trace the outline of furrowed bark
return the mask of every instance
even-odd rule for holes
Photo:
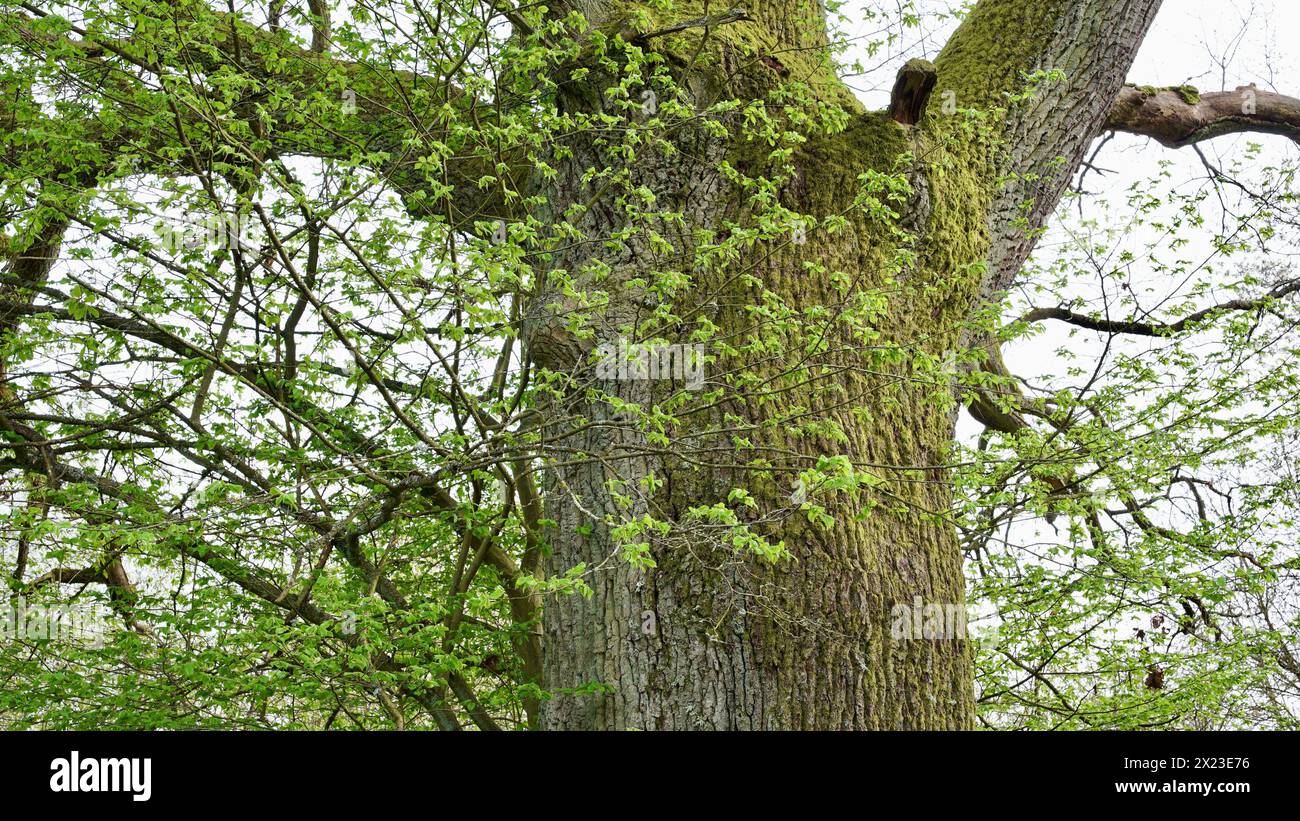
[[[548,568],[555,575],[581,562],[601,569],[592,576],[593,596],[547,602],[545,676],[555,696],[543,705],[543,726],[551,728],[905,729],[970,727],[973,719],[969,648],[964,640],[891,640],[889,616],[895,606],[915,601],[961,605],[964,587],[957,540],[942,515],[951,499],[941,460],[952,434],[954,414],[924,400],[946,388],[863,374],[850,367],[832,378],[861,413],[839,413],[810,389],[783,398],[839,425],[848,444],[783,434],[766,426],[782,410],[755,397],[727,408],[758,430],[781,468],[796,472],[824,453],[846,453],[858,464],[905,466],[911,470],[884,470],[883,492],[902,500],[902,507],[856,519],[847,503],[833,511],[839,522],[827,533],[785,517],[767,531],[788,545],[795,561],[772,568],[696,537],[653,545],[655,568],[643,573],[609,559],[616,547],[603,521],[624,516],[605,485],[615,475],[632,485],[649,475],[666,477],[669,490],[651,496],[633,510],[681,516],[687,507],[725,499],[728,487],[745,485],[741,471],[694,466],[622,429],[609,408],[581,406],[580,413],[611,425],[582,435],[573,447],[600,456],[590,464],[556,470],[549,485],[548,514],[557,521]],[[922,164],[913,170],[919,197],[908,210],[922,264],[911,276],[943,287],[892,308],[881,330],[892,342],[942,357],[964,346],[963,321],[1011,281],[1106,114],[1159,3],[1116,0],[1033,3],[983,0],[936,60],[938,77],[925,114],[910,129],[881,114],[861,114],[845,135],[815,140],[798,158],[801,180],[788,205],[816,216],[839,213],[863,170],[891,171],[888,161],[910,146],[919,155],[946,154],[941,176]],[[801,271],[804,260],[859,273],[862,286],[878,283],[883,261],[876,250],[895,241],[860,215],[846,234],[784,249],[758,268],[765,285],[797,307],[835,303],[829,284]],[[707,164],[738,149],[726,141],[701,137],[686,144],[680,155],[703,158],[699,164],[637,168],[638,178],[655,191],[691,191],[669,205],[685,214],[690,228],[708,229],[726,215],[737,194],[710,184]],[[550,368],[574,368],[584,351],[541,312],[527,337],[534,356]],[[1004,114],[991,113],[992,133],[969,139],[943,103],[988,111],[1006,106],[1004,94],[1021,93],[1025,74],[1060,69]],[[764,512],[790,508],[791,474],[779,472],[773,482],[748,484]],[[783,31],[766,28],[755,39],[777,44],[759,61],[781,75]],[[655,391],[626,384],[602,385],[627,401],[648,404]],[[600,159],[582,156],[556,193],[576,198],[578,170]],[[911,104],[905,81],[895,114],[906,123]],[[609,264],[633,270],[649,263],[632,253]],[[708,450],[725,442],[697,441],[685,430],[673,438]],[[726,328],[743,328],[743,321],[724,312],[711,318]],[[618,224],[593,223],[582,228],[605,235]],[[836,339],[851,364],[855,341]],[[820,21],[809,17],[800,29],[820,29]],[[912,96],[924,96],[923,76]]]
[[[1008,181],[993,193],[986,213],[990,239],[988,270],[982,289],[983,298],[993,300],[1011,283],[1035,244],[1037,236],[1113,106],[1133,60],[1161,4],[1160,0],[1052,0],[1035,3],[1018,3],[1013,0],[981,0],[935,61],[939,72],[938,90],[953,89],[958,106],[1006,105],[1001,95],[1022,93],[1025,75],[1038,77],[1030,97],[1012,103],[998,129],[1001,155],[994,164]]]

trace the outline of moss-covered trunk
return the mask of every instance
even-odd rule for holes
[[[820,10],[791,2],[716,37],[714,74],[681,79],[686,88],[759,96],[795,75],[851,114],[848,128],[812,137],[793,157],[794,173],[779,189],[782,206],[820,219],[845,214],[847,225],[836,233],[811,229],[797,241],[763,244],[729,266],[694,272],[695,309],[735,340],[768,334],[775,343],[726,364],[760,376],[669,426],[670,446],[656,445],[609,403],[576,390],[550,410],[551,419],[582,418],[582,425],[555,424],[549,435],[572,457],[554,465],[547,486],[551,577],[583,563],[593,594],[551,597],[545,605],[543,726],[555,729],[930,729],[971,727],[974,713],[970,649],[964,633],[898,636],[897,615],[918,604],[960,609],[964,590],[960,549],[945,516],[951,500],[943,464],[957,414],[953,374],[975,308],[1005,285],[1005,267],[1018,266],[1032,244],[1006,224],[1016,203],[1029,201],[1034,228],[1045,218],[1107,107],[1157,4],[1110,1],[1029,4],[984,1],[938,60],[938,86],[922,121],[913,127],[858,109],[826,69],[780,46],[816,47]],[[687,128],[675,133],[676,155],[659,159],[639,158],[631,174],[683,220],[660,226],[673,252],[632,240],[617,252],[575,248],[557,266],[578,272],[596,255],[610,273],[601,288],[612,295],[595,333],[609,338],[655,306],[642,288],[618,285],[690,259],[693,248],[750,210],[746,192],[718,177],[718,162],[762,164],[737,128],[721,136]],[[726,502],[733,488],[746,488],[755,501],[741,509],[742,522],[788,549],[790,558],[770,564],[687,524],[689,508]],[[563,317],[572,304],[553,292],[534,304],[526,340],[535,362],[558,371],[581,369],[593,345],[568,333]],[[798,474],[827,454],[841,455],[870,480],[864,493],[827,493],[819,499],[833,524],[806,517]],[[609,523],[643,515],[684,525],[649,541],[653,568],[639,569],[622,560]],[[909,178],[912,193],[894,221],[861,207],[862,174],[898,172]],[[554,203],[592,202],[582,173],[608,161],[591,145],[561,165]],[[1040,100],[999,114],[1006,93],[1024,89],[1023,73],[1053,67],[1066,73]],[[648,407],[674,390],[654,382],[610,379],[598,387],[623,401]],[[578,226],[589,236],[609,236],[626,225],[618,210],[594,207]],[[751,308],[772,303],[806,320],[796,332]],[[1027,173],[1043,164],[1035,182],[998,185],[999,175]],[[953,107],[986,113],[978,128]]]

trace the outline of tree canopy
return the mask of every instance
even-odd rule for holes
[[[989,728],[1296,727],[1300,480],[1296,153],[1265,152],[1259,141],[1300,142],[1300,101],[1274,90],[1130,86],[1107,52],[1072,66],[1046,64],[1027,44],[1058,29],[994,31],[1010,4],[992,0],[943,10],[917,3],[503,2],[496,0],[74,0],[0,0],[0,566],[9,588],[0,666],[0,728],[527,728],[551,699],[597,697],[613,683],[583,676],[558,688],[542,674],[548,640],[584,641],[587,628],[563,603],[595,601],[632,625],[627,642],[671,635],[662,609],[603,597],[610,573],[640,591],[664,566],[709,588],[688,629],[704,644],[724,641],[737,611],[800,637],[929,625],[932,604],[958,605],[976,720]],[[965,601],[938,602],[898,587],[869,626],[833,603],[815,624],[804,605],[837,585],[818,565],[856,562],[841,534],[871,533],[899,578],[949,572],[933,553],[907,553],[908,539],[932,528],[954,534],[964,562]],[[906,55],[909,37],[962,23],[934,60],[900,61],[890,108],[870,111],[845,84],[877,54]],[[1117,133],[1153,149],[1140,180],[1109,200],[1089,193],[1106,139]],[[1157,145],[1192,153],[1230,134],[1239,141],[1190,182],[1155,153]],[[1101,128],[1072,134],[1064,105],[1110,83],[1120,92],[1078,104]],[[1033,349],[1044,372],[1019,377],[1005,364]],[[1060,138],[1036,138],[1034,112],[1050,107]],[[1156,4],[1130,34],[1136,50]]]

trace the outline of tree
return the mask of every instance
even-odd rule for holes
[[[1000,343],[1037,320],[1113,324],[1060,307],[1002,323],[1003,300],[1099,133],[1116,129],[1180,147],[1238,130],[1300,135],[1300,100],[1251,88],[1215,93],[1125,86],[1126,73],[1160,5],[1159,0],[979,0],[933,62],[903,65],[888,111],[866,111],[836,74],[841,41],[822,3],[558,2],[552,7],[483,2],[210,5],[200,1],[4,5],[5,235],[0,465],[9,480],[15,596],[100,595],[116,623],[105,647],[61,647],[9,664],[48,690],[41,721],[67,724],[108,715],[116,725],[370,726],[716,729],[937,729],[975,726],[972,643],[929,620],[966,602],[962,552],[973,543],[953,490],[955,424],[962,405],[1006,447],[1033,500],[977,502],[1068,516],[1090,540],[1092,567],[1122,568],[1085,467],[1105,462],[1109,412],[1084,420],[1085,401],[1028,397],[1001,364]],[[1298,288],[1289,280],[1165,327],[1135,319],[1117,332],[1173,336],[1209,317],[1270,306]],[[1139,524],[1147,488],[1104,475],[1105,485]],[[188,215],[151,232],[157,213]],[[1168,591],[1194,609],[1195,593]]]

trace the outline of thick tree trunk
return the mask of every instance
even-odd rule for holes
[[[961,562],[954,535],[941,516],[951,502],[940,464],[953,426],[951,406],[926,397],[950,386],[907,383],[905,371],[875,373],[847,328],[830,322],[822,362],[835,375],[807,384],[785,384],[780,376],[786,361],[746,363],[772,380],[761,391],[729,398],[723,409],[755,447],[735,452],[716,413],[672,430],[675,454],[655,449],[602,403],[576,409],[599,424],[564,442],[595,459],[555,471],[549,489],[549,516],[556,521],[548,572],[557,576],[580,562],[591,568],[592,597],[568,596],[548,601],[545,618],[546,680],[556,696],[543,707],[544,725],[551,728],[744,729],[819,728],[947,728],[968,726],[973,711],[969,650],[963,636],[898,642],[889,638],[892,607],[920,600],[959,607],[964,598]],[[853,275],[860,290],[882,288],[892,242],[881,227],[855,215],[852,229],[833,236],[814,231],[803,246],[791,244],[742,263],[796,311],[824,305],[832,312],[847,310],[851,298],[801,267],[812,259]],[[794,559],[773,566],[709,539],[707,528],[688,528],[652,543],[654,569],[639,571],[619,558],[605,523],[647,514],[680,523],[689,507],[725,501],[733,487],[746,487],[773,521],[756,527],[773,542],[784,540]],[[908,148],[906,129],[879,115],[863,115],[848,134],[812,146],[798,157],[799,174],[787,193],[791,209],[821,215],[849,212],[863,165],[847,161],[841,140],[858,141],[863,151],[879,157]],[[846,453],[858,464],[879,466],[885,495],[899,510],[862,516],[849,498],[828,504],[837,521],[829,530],[812,526],[792,502],[797,472],[813,466],[820,455]],[[735,152],[726,142],[703,138],[682,155],[700,159],[646,170],[652,190],[692,192],[669,207],[690,215],[689,228],[715,228],[739,212],[733,193],[712,179],[711,162]],[[956,323],[946,316],[946,297],[924,296],[927,274],[917,272],[878,330],[889,344],[937,353],[955,344]],[[724,285],[732,270],[697,283],[701,292],[726,294],[710,319],[738,335],[748,330],[743,309],[759,292]],[[671,390],[651,383],[606,381],[600,388],[645,407]],[[795,406],[845,432],[847,441],[792,431],[786,417]],[[642,248],[615,262],[636,272],[665,264]],[[756,479],[738,466],[759,455],[773,464],[773,476]],[[616,503],[608,482],[625,480],[623,492],[638,498],[631,510]],[[646,475],[664,479],[663,489],[641,498],[637,486]],[[556,354],[533,336],[533,351],[545,364],[556,363]],[[595,683],[607,689],[577,696],[562,691]],[[897,471],[891,466],[926,466],[928,471]],[[613,226],[583,226],[606,235]],[[970,220],[966,230],[980,233],[978,220]]]
[[[892,639],[893,608],[917,602],[953,606],[964,602],[961,558],[953,530],[943,519],[951,497],[942,464],[955,419],[951,382],[910,378],[911,364],[883,370],[853,336],[831,322],[822,358],[836,391],[823,382],[731,398],[714,416],[671,431],[672,449],[655,449],[606,404],[575,397],[561,408],[593,422],[577,431],[551,431],[567,453],[591,455],[552,470],[547,502],[554,528],[547,571],[555,576],[585,562],[594,595],[555,597],[545,605],[545,682],[553,697],[543,705],[543,726],[554,729],[967,728],[974,722],[970,648],[963,637]],[[904,211],[906,226],[917,233],[917,263],[898,275],[897,292],[877,326],[881,342],[939,362],[952,357],[965,340],[964,319],[1002,286],[1033,245],[1023,234],[1044,221],[1114,97],[1158,3],[1105,0],[1033,3],[984,0],[940,58],[936,95],[914,128],[858,110],[845,133],[813,139],[796,157],[797,177],[781,194],[786,207],[821,217],[850,211],[852,228],[743,260],[768,289],[796,308],[846,309],[852,298],[832,285],[830,272],[847,272],[857,293],[884,288],[897,238],[850,206],[863,171],[888,172],[904,150],[922,158],[910,171],[916,195]],[[634,177],[685,216],[686,228],[662,226],[688,260],[695,230],[713,230],[744,211],[743,195],[717,179],[716,163],[745,154],[741,140],[694,133],[678,138],[679,154],[670,161],[637,160]],[[671,534],[651,545],[655,567],[642,572],[620,559],[606,523],[645,513],[680,523],[688,507],[723,501],[732,487],[747,487],[768,519],[758,527],[773,540],[783,539],[794,560],[771,565],[712,542],[703,530],[685,538]],[[845,454],[880,477],[875,507],[864,515],[846,500],[829,530],[813,527],[790,508],[795,475],[822,454]],[[590,348],[566,333],[553,307],[565,301],[549,293],[535,307],[527,338],[534,360],[558,371],[581,367]],[[671,266],[662,254],[632,242],[626,251],[601,258],[614,272],[605,335],[650,306],[643,292],[618,288],[617,279]],[[942,104],[989,110],[1023,87],[1023,73],[1059,68],[1066,76],[1030,102],[991,119],[991,133],[973,137]],[[717,274],[702,274],[693,288],[714,297],[702,307],[720,327],[739,333],[750,330],[741,307],[756,295]],[[756,41],[803,45],[821,20],[797,19],[803,4],[765,4]],[[586,202],[591,196],[578,181],[585,169],[608,164],[599,154],[578,152],[564,168],[554,203]],[[844,439],[809,435],[782,421],[792,407],[835,424]],[[646,406],[666,390],[646,382],[602,382],[601,389]],[[786,66],[776,58],[758,60],[773,76],[740,71],[746,92],[773,86]],[[623,225],[614,212],[596,208],[580,227],[591,236],[606,236]],[[754,441],[752,451],[735,451],[719,432],[722,415]],[[760,452],[775,469],[757,480],[737,466]],[[824,73],[812,85],[847,108],[853,106]],[[1026,174],[1037,169],[1039,178],[996,188],[998,174]],[[629,492],[647,475],[665,480],[653,494]],[[560,267],[577,272],[590,260],[585,251],[561,260]],[[619,502],[609,480],[624,479],[632,508]],[[1013,227],[1008,215],[1023,203],[1032,223]],[[727,66],[728,38],[744,36],[740,30],[720,36],[719,65]],[[713,78],[686,78],[687,88],[709,88]],[[776,379],[780,367],[751,362],[750,366]]]

